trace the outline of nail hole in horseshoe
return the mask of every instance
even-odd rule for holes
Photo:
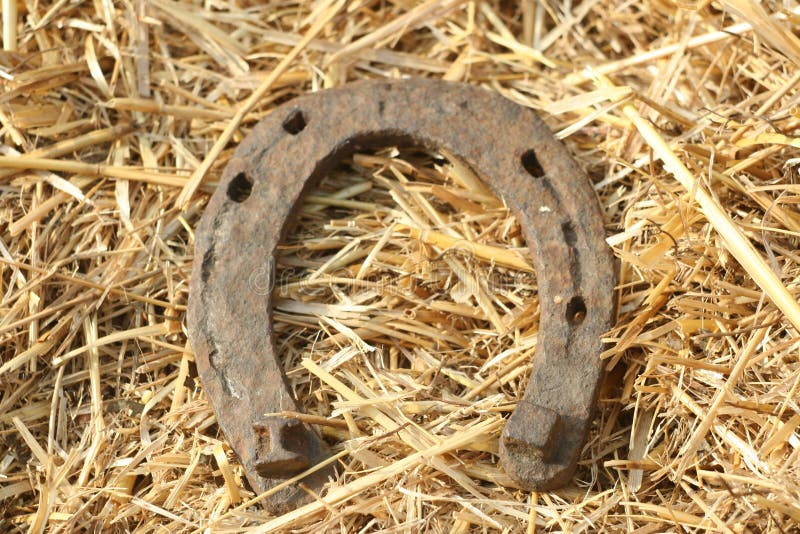
[[[544,178],[545,172],[538,159],[534,149],[529,149],[521,155],[521,163],[524,169],[532,176],[536,178]]]
[[[296,135],[305,129],[307,123],[304,115],[301,110],[294,110],[284,121],[282,125],[284,130],[292,135]]]
[[[566,319],[569,324],[573,326],[580,325],[585,320],[587,312],[585,302],[582,296],[573,296],[567,304],[566,313]]]
[[[227,190],[227,196],[233,201],[239,203],[244,202],[250,195],[252,191],[253,183],[252,181],[245,172],[239,172],[234,177],[229,184]]]

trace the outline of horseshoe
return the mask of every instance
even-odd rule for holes
[[[406,143],[449,150],[474,169],[517,215],[534,256],[541,306],[538,340],[529,385],[502,432],[499,455],[504,470],[523,487],[541,490],[559,487],[571,479],[591,421],[601,375],[601,335],[611,327],[613,314],[613,257],[605,241],[602,217],[595,194],[584,172],[533,111],[519,106],[493,92],[465,84],[419,79],[406,81],[365,81],[304,96],[283,104],[262,120],[238,146],[199,224],[188,314],[189,334],[201,378],[222,430],[240,459],[253,490],[262,493],[330,456],[326,445],[309,427],[296,420],[264,415],[297,410],[276,353],[271,313],[276,250],[305,194],[339,159],[360,149]],[[278,513],[296,507],[307,495],[298,485],[290,485],[273,494],[265,506]],[[303,480],[305,487],[319,488],[333,471],[320,470]]]

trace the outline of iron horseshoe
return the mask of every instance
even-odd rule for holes
[[[604,240],[603,221],[596,196],[585,173],[534,112],[492,92],[467,84],[420,79],[403,81],[366,81],[303,96],[281,105],[260,122],[238,146],[200,222],[197,234],[188,319],[190,341],[196,354],[199,373],[221,427],[241,461],[253,489],[261,493],[329,456],[327,445],[310,429],[297,421],[263,415],[297,408],[282,373],[273,338],[270,291],[254,291],[251,274],[260,271],[267,286],[274,281],[274,255],[305,192],[325,175],[337,161],[357,150],[403,143],[448,149],[472,167],[516,214],[533,253],[541,306],[538,340],[530,383],[502,432],[499,457],[506,472],[526,488],[545,490],[565,484],[572,476],[591,421],[601,375],[601,336],[613,323],[614,258]],[[275,512],[295,507],[307,495],[298,487],[288,487],[273,495],[266,505]],[[321,470],[303,481],[308,487],[320,487],[331,471]]]

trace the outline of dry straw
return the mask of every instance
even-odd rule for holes
[[[688,3],[429,1],[259,3],[146,1],[53,3],[3,1],[0,81],[0,532],[272,532],[434,532],[633,531],[790,532],[800,524],[800,312],[800,246],[798,15],[784,4],[746,0]],[[345,159],[309,196],[281,250],[274,316],[287,377],[305,412],[282,414],[311,423],[332,446],[339,476],[302,508],[277,518],[266,514],[225,441],[197,375],[184,327],[196,224],[235,146],[260,118],[291,97],[359,78],[435,77],[482,85],[540,113],[588,171],[606,216],[607,240],[618,258],[617,325],[605,336],[607,373],[593,426],[574,482],[558,491],[534,493],[519,488],[497,465],[498,435],[525,386],[536,349],[539,306],[531,258],[515,217],[466,165],[443,151],[391,146]]]

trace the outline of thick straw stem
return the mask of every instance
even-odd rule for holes
[[[165,186],[180,187],[187,183],[186,179],[180,176],[148,172],[134,168],[102,164],[94,164],[77,161],[32,157],[0,156],[0,169],[33,170],[44,170],[56,172],[63,172],[91,176],[130,180]]]
[[[17,21],[18,15],[17,4],[17,0],[2,0],[2,12],[3,34],[3,50],[8,51],[17,51]]]

